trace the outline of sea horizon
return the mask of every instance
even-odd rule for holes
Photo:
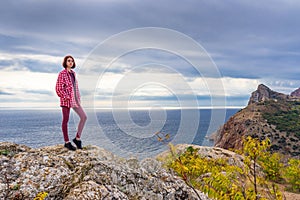
[[[246,107],[246,105],[244,106],[224,106],[226,107],[220,106],[211,106],[191,107],[130,107],[126,108],[126,107],[119,108],[105,107],[99,108],[83,107],[84,110],[151,110],[162,110],[160,109],[169,110],[175,110],[198,109],[242,109]],[[0,107],[0,110],[61,110],[61,107],[57,106],[59,107]]]
[[[106,149],[125,158],[129,155],[135,155],[145,157],[156,154],[163,150],[168,148],[167,143],[178,144],[194,144],[204,146],[213,146],[214,142],[209,140],[207,136],[214,132],[233,115],[240,109],[228,109],[217,110],[218,108],[210,109],[206,108],[196,109],[158,109],[98,109],[93,110],[85,109],[88,117],[87,123],[82,134],[83,145],[95,145]],[[33,148],[36,148],[64,143],[61,128],[61,122],[62,116],[59,108],[44,109],[0,109],[0,123],[3,125],[0,131],[1,141],[12,142],[19,144],[23,144]],[[75,112],[71,111],[69,126],[69,137],[71,141],[75,135],[78,121],[79,120]],[[160,143],[159,137],[165,139],[167,134],[170,138]],[[219,119],[218,112],[224,115],[223,121]]]

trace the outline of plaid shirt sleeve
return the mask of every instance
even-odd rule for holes
[[[63,75],[63,73],[59,73],[56,84],[56,92],[58,96],[64,99],[70,98],[66,91],[66,85]]]

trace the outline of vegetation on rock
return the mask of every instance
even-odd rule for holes
[[[262,115],[264,119],[265,119],[271,124],[275,125],[278,130],[287,132],[289,134],[294,133],[296,137],[300,139],[300,102],[295,101],[285,102],[266,101],[265,103],[264,101],[265,110]],[[286,108],[284,109],[281,108]]]
[[[44,200],[48,195],[48,193],[46,192],[42,192],[38,193],[34,199],[35,200]]]
[[[243,139],[243,149],[237,152],[242,155],[243,159],[242,166],[238,161],[231,163],[225,158],[208,158],[203,156],[199,153],[198,149],[191,146],[187,148],[183,153],[178,154],[174,146],[170,144],[170,152],[168,159],[164,159],[165,167],[175,171],[178,175],[182,177],[185,182],[196,190],[196,188],[208,194],[209,198],[220,199],[283,199],[282,193],[276,183],[285,183],[290,191],[299,192],[300,168],[300,161],[296,159],[290,159],[288,163],[284,164],[283,160],[283,156],[277,153],[272,154],[268,150],[270,147],[270,140],[259,141],[257,138],[248,137]]]

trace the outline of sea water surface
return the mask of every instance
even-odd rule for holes
[[[133,156],[142,157],[152,156],[166,149],[169,142],[174,143],[189,143],[206,146],[213,146],[213,141],[210,141],[205,137],[216,131],[220,126],[228,120],[230,116],[234,115],[239,109],[222,109],[217,111],[224,113],[224,121],[215,120],[212,109],[198,109],[184,110],[179,109],[177,110],[166,110],[162,111],[148,110],[119,110],[115,111],[109,110],[97,110],[90,113],[88,110],[88,120],[82,135],[83,146],[90,144],[99,146],[104,148],[123,157]],[[62,118],[60,110],[0,110],[0,141],[7,141],[26,145],[34,148],[59,144],[63,144],[63,138],[61,130],[61,120]],[[79,119],[71,110],[69,125],[69,136],[71,141],[76,133],[76,126]],[[199,118],[195,117],[191,114],[199,114]]]

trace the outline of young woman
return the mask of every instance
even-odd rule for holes
[[[62,65],[65,69],[60,72],[56,84],[56,92],[60,99],[60,105],[62,108],[62,130],[65,142],[64,146],[70,150],[76,151],[76,147],[73,146],[69,140],[68,131],[68,124],[70,112],[71,107],[75,111],[80,118],[77,131],[76,136],[73,140],[74,144],[76,145],[78,149],[82,149],[81,136],[82,131],[84,127],[87,117],[85,113],[80,104],[80,95],[78,87],[78,84],[75,73],[72,69],[76,67],[75,61],[73,57],[67,54],[64,58]]]

